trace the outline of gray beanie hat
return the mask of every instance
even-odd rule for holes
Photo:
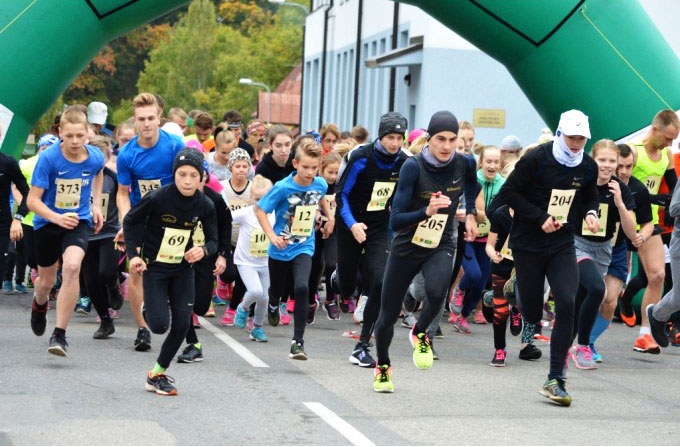
[[[247,161],[250,169],[252,165],[251,158],[247,151],[241,148],[235,148],[229,155],[227,166],[230,171],[234,163],[238,161]]]
[[[407,119],[400,114],[396,112],[390,112],[383,115],[380,120],[379,130],[378,135],[378,139],[382,139],[386,135],[391,133],[395,133],[399,134],[404,135],[407,130],[408,126]]]
[[[511,135],[509,135],[504,138],[503,139],[501,145],[501,150],[507,150],[522,149],[522,145],[520,141],[517,136]]]
[[[204,170],[203,165],[204,156],[199,152],[195,149],[189,148],[185,148],[178,152],[174,160],[173,165],[173,176],[178,168],[185,165],[188,165],[193,167],[199,172],[201,180],[203,179]]]

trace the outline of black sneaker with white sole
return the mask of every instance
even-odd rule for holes
[[[66,342],[65,335],[58,333],[53,333],[50,339],[49,343],[48,352],[54,355],[61,356],[63,357],[67,356],[67,349],[68,343]]]
[[[189,344],[184,350],[178,357],[177,359],[179,363],[187,363],[200,362],[204,360],[202,353],[202,347],[197,347],[193,344]]]
[[[112,320],[109,318],[105,320],[102,319],[99,327],[93,335],[93,339],[106,339],[115,332],[115,328]]]
[[[138,330],[137,337],[134,343],[135,351],[146,351],[151,349],[151,337],[150,333],[148,329],[144,327],[140,327]]]
[[[374,368],[376,363],[375,359],[371,355],[369,351],[368,344],[359,342],[356,346],[349,359],[350,362],[361,367]]]
[[[176,387],[171,384],[175,383],[173,378],[164,374],[160,374],[152,375],[150,371],[147,375],[145,387],[147,391],[155,392],[156,394],[163,395],[173,395],[171,396],[177,395],[177,391]]]
[[[42,336],[45,331],[47,323],[47,305],[44,305],[42,310],[39,309],[34,297],[32,304],[31,317],[30,322],[33,333],[37,336]]]

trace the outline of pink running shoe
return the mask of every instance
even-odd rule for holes
[[[354,299],[352,298],[350,298],[347,303],[347,312],[353,314],[356,309],[356,305]]]
[[[475,324],[479,324],[484,325],[482,324],[487,324],[487,322],[484,316],[482,310],[475,312],[474,321]]]
[[[280,324],[283,325],[290,325],[291,319],[286,303],[280,303],[279,306],[280,320]],[[290,300],[287,302],[290,303]]]
[[[221,299],[226,301],[227,300],[228,290],[228,284],[223,282],[218,276],[217,280],[217,284],[215,288],[215,295],[219,297]]]
[[[293,313],[295,308],[295,300],[290,297],[288,298],[286,305],[286,309],[288,313]]]
[[[460,314],[462,310],[464,302],[465,292],[456,287],[454,291],[453,298],[449,304],[449,310],[453,313]]]
[[[465,334],[471,334],[471,330],[468,323],[467,324],[466,318],[461,315],[459,315],[453,324],[454,325],[454,329],[459,332]]]
[[[127,273],[122,273],[125,278],[120,284],[119,288],[120,292],[124,299],[124,301],[128,301],[129,300],[128,296],[128,292],[129,274]]]
[[[568,352],[568,357],[571,358],[577,368],[584,370],[588,370],[597,369],[597,366],[593,359],[592,352],[588,346],[577,345],[570,348]]]
[[[108,310],[109,315],[111,319],[117,319],[119,318],[119,314],[117,310],[110,308]]]
[[[201,327],[198,317],[195,313],[192,313],[192,324],[194,328],[199,328]]]
[[[229,308],[226,310],[220,323],[222,326],[233,327],[234,325],[234,321],[236,313],[235,311]]]
[[[250,333],[253,327],[253,319],[252,317],[248,317],[246,328],[247,328],[247,332],[249,332]]]

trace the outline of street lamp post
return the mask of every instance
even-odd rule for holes
[[[257,86],[265,88],[268,94],[267,99],[267,124],[270,124],[271,110],[271,92],[269,86],[263,83],[255,82],[249,78],[242,78],[239,80],[240,84],[246,85]]]
[[[272,4],[276,4],[282,6],[291,6],[301,8],[305,13],[307,16],[310,12],[308,8],[301,4],[293,2],[288,2],[285,0],[268,0],[268,2]]]

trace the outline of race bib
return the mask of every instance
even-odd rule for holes
[[[599,203],[598,216],[600,223],[600,227],[597,233],[594,233],[589,230],[584,219],[582,229],[582,235],[587,236],[592,236],[605,237],[606,233],[608,214],[608,204]]]
[[[253,229],[250,235],[250,256],[255,257],[266,257],[268,249],[269,244],[269,240],[266,235],[262,229]]]
[[[163,238],[155,261],[172,264],[177,264],[181,262],[184,256],[185,250],[191,234],[191,230],[183,229],[165,228]]]
[[[159,178],[154,180],[138,180],[139,189],[142,198],[147,194],[152,191],[156,189],[160,188],[161,184]]]
[[[307,237],[311,236],[313,231],[315,221],[317,205],[310,205],[306,206],[300,205],[295,207],[294,217],[293,218],[290,231],[291,235]]]
[[[509,235],[500,251],[500,252],[502,256],[506,259],[513,261],[514,261],[514,259],[512,255],[512,250],[508,247],[509,241]]]
[[[367,206],[366,211],[377,211],[384,210],[386,206],[388,201],[393,194],[396,183],[394,182],[375,182],[374,185],[370,200]]]
[[[644,183],[650,194],[657,194],[661,181],[661,176],[648,176],[644,181]]]
[[[490,222],[488,218],[484,218],[486,219],[480,224],[477,224],[478,233],[477,237],[482,238],[480,237],[484,237],[488,235],[490,230]]]
[[[434,214],[433,216],[419,223],[411,242],[416,245],[426,248],[435,248],[439,246],[446,224],[448,218],[448,214]]]
[[[566,190],[552,189],[547,212],[562,224],[567,223],[568,214],[576,192],[576,190]]]
[[[199,221],[195,229],[192,237],[193,245],[196,246],[201,246],[201,247],[205,245],[205,236],[203,231],[202,222]]]
[[[238,198],[234,198],[236,199],[232,199],[228,200],[228,204],[229,208],[231,211],[235,211],[246,207],[250,205],[245,200]]]
[[[107,217],[109,198],[109,194],[107,193],[102,193],[101,196],[100,205],[103,218],[104,223],[105,222],[107,221]],[[90,204],[92,205],[94,204],[94,200],[93,196],[90,196]]]
[[[55,207],[61,209],[75,209],[79,208],[81,195],[82,183],[82,179],[56,179],[56,187],[57,187],[55,199]]]

